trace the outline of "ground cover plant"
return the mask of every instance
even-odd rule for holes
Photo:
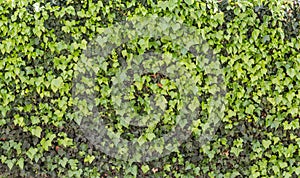
[[[300,177],[300,92],[300,5],[298,1],[278,0],[225,1],[209,0],[170,0],[166,1],[152,0],[131,1],[121,0],[106,1],[86,0],[82,1],[70,0],[2,0],[0,7],[0,177]],[[169,144],[163,140],[155,142],[154,146],[146,144],[175,130],[173,143]],[[93,41],[97,41],[96,49],[101,49],[113,44],[107,53],[100,52],[95,58],[89,49]],[[127,22],[134,22],[137,28],[142,25],[153,30],[135,32],[131,26],[124,27]],[[131,70],[139,71],[142,67],[135,62],[139,60],[151,70],[133,75]],[[99,129],[97,124],[81,125],[101,116],[103,128]],[[131,140],[133,144],[126,151],[126,146],[119,147],[121,138],[125,140]],[[143,55],[149,56],[160,62],[150,63],[143,59]],[[219,120],[216,126],[210,124],[212,115]],[[97,67],[91,65],[90,59],[95,59],[101,64]],[[178,70],[177,79],[167,73],[173,70]],[[204,42],[190,50],[193,42],[201,40]],[[133,149],[135,145],[145,149],[140,153]],[[122,34],[128,35],[128,41],[120,41]],[[107,34],[111,35],[106,43],[102,43]],[[162,54],[164,60],[160,60],[155,54]],[[143,116],[143,120],[137,120],[137,114]],[[156,101],[157,106],[152,106],[150,101]],[[190,99],[187,105],[183,96]],[[197,50],[208,53],[195,54]],[[182,82],[184,87],[179,87],[177,82]],[[138,123],[142,122],[146,127],[140,127]],[[122,70],[126,70],[126,76],[122,75]],[[164,109],[164,113],[156,112]],[[146,154],[145,160],[142,153]],[[99,135],[94,133],[100,131]]]

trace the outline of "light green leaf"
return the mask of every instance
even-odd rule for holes
[[[238,157],[241,151],[242,153],[243,149],[235,147],[232,147],[231,149],[231,153],[235,154],[236,157]]]
[[[31,129],[31,131],[32,135],[36,136],[40,138],[42,130],[43,129],[39,126],[37,126]]]
[[[292,79],[296,74],[296,72],[294,68],[289,68],[287,69],[287,73]]]
[[[184,0],[186,4],[190,5],[194,4],[194,0]]]
[[[21,170],[23,170],[24,166],[24,158],[21,157],[17,162],[16,164],[20,167]]]
[[[148,165],[142,165],[141,170],[142,168],[143,173],[147,173],[150,169]]]
[[[67,164],[68,160],[65,156],[64,158],[59,160],[59,163],[64,169],[66,165]]]
[[[146,136],[149,141],[150,141],[154,140],[152,139],[156,137],[154,133],[147,133]]]
[[[268,149],[272,142],[269,140],[263,140],[262,142],[262,146],[263,145],[265,149]]]
[[[44,137],[41,141],[42,148],[46,151],[48,151],[48,147],[51,146],[51,141],[50,140],[46,140]]]
[[[143,135],[141,136],[137,139],[137,141],[141,147],[146,141],[145,137]]]
[[[15,163],[16,159],[15,158],[12,160],[6,160],[5,162],[9,168],[11,170]]]
[[[192,100],[191,104],[188,105],[189,108],[193,113],[196,109],[197,108],[200,106],[200,103],[197,97],[194,97],[193,102]]]
[[[255,29],[254,29],[252,33],[252,36],[254,40],[258,40],[257,39],[259,35],[259,30]]]
[[[63,86],[63,79],[60,77],[56,78],[58,79],[53,79],[51,82],[51,89],[55,92],[60,88]]]
[[[157,101],[156,105],[157,105],[162,109],[160,110],[165,110],[167,103],[168,103],[164,96],[160,95],[158,97],[157,95],[157,100],[155,101]]]
[[[91,164],[95,158],[92,154],[92,156],[88,155],[84,158],[84,162],[87,163],[87,162]]]
[[[32,160],[38,151],[38,150],[39,149],[35,148],[30,147],[30,148],[26,153],[26,154],[30,159],[31,160]]]
[[[255,109],[254,105],[250,104],[252,105],[250,105],[247,107],[245,112],[248,114],[253,114],[254,109]]]

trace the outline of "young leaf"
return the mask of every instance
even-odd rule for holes
[[[31,128],[31,131],[32,135],[36,136],[40,138],[41,136],[42,128],[39,126],[35,126],[37,127]]]
[[[60,88],[62,87],[63,83],[63,79],[60,77],[56,78],[58,79],[53,79],[51,82],[51,89],[55,92]]]

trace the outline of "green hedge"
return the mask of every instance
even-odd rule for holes
[[[9,177],[169,177],[300,177],[300,128],[299,124],[300,88],[300,7],[298,1],[279,0],[261,1],[257,0],[245,1],[224,1],[178,0],[160,1],[154,0],[128,1],[120,0],[108,1],[44,0],[40,1],[26,0],[2,0],[0,6],[0,176]],[[224,80],[226,87],[226,102],[224,115],[218,128],[210,141],[203,145],[198,142],[203,118],[211,113],[205,108],[208,104],[209,98],[204,92],[212,88],[198,84],[199,91],[203,88],[200,117],[193,122],[191,136],[175,151],[161,158],[141,163],[117,159],[100,151],[88,138],[84,137],[79,122],[74,115],[74,99],[72,92],[75,70],[80,68],[79,61],[92,40],[103,33],[103,29],[128,20],[149,15],[155,15],[172,19],[197,30],[202,38],[207,41],[225,73]],[[94,91],[100,93],[98,107],[105,105],[106,110],[103,114],[108,118],[107,123],[116,133],[127,134],[124,138],[138,137],[142,129],[122,125],[111,113],[111,98],[105,95],[110,89],[113,76],[120,65],[121,51],[126,49],[129,54],[137,54],[154,48],[178,56],[178,49],[171,41],[160,39],[150,39],[149,45],[138,45],[138,41],[134,41],[129,45],[117,48],[107,59],[107,69],[97,74],[97,86]],[[146,139],[150,139],[170,130],[174,124],[171,118],[177,113],[175,107],[160,125],[147,131]],[[159,85],[154,91],[163,93],[166,89],[161,86],[162,81],[171,86],[172,81],[161,75],[159,81],[153,80],[153,73],[145,76],[142,87],[153,87]],[[191,69],[192,77],[198,77],[205,83],[209,82],[203,69],[193,68],[193,57],[186,54],[187,68]],[[139,96],[145,97],[145,92],[135,90],[131,92],[140,92]],[[141,111],[140,105],[136,110]],[[172,100],[168,99],[169,105]]]

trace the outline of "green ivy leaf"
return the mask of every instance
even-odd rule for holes
[[[246,111],[244,111],[248,114],[253,114],[253,112],[255,108],[255,106],[251,104],[246,108]]]
[[[59,163],[64,169],[66,165],[67,164],[68,160],[65,156],[64,158],[59,160]]]
[[[69,138],[65,137],[64,139],[59,139],[57,140],[59,145],[63,145],[65,147],[74,145],[73,144],[73,140]]]
[[[16,161],[15,157],[14,159],[10,160],[6,160],[5,162],[9,168],[11,170],[13,167]]]
[[[231,153],[233,153],[237,158],[239,155],[243,150],[242,148],[232,147],[231,149]]]
[[[22,171],[24,167],[24,158],[22,157],[17,161],[16,165],[17,164]]]
[[[146,141],[147,141],[143,135],[141,135],[137,140],[137,141],[141,147]]]
[[[187,5],[190,5],[194,4],[194,0],[184,0]]]
[[[191,103],[191,104],[188,105],[188,107],[193,113],[196,109],[197,108],[201,105],[200,104],[199,99],[196,97],[194,97]]]
[[[84,162],[87,163],[87,162],[91,164],[95,158],[92,154],[92,157],[91,155],[87,155],[84,159]]]
[[[264,140],[263,139],[262,144],[266,150],[267,149],[269,148],[269,147],[272,143],[270,140]]]
[[[36,136],[40,138],[41,136],[42,128],[40,126],[36,126],[36,127],[30,129],[32,134],[32,135]]]
[[[259,35],[259,30],[258,29],[254,29],[252,33],[252,36],[255,41],[256,41]]]
[[[30,148],[26,153],[26,155],[31,159],[29,160],[33,160],[34,157],[38,151],[38,149],[36,148],[30,147]]]
[[[148,165],[142,165],[141,170],[142,168],[143,173],[147,173],[150,169]]]
[[[51,89],[55,92],[60,88],[63,86],[63,79],[60,77],[56,78],[58,79],[53,79],[51,82]]]
[[[39,118],[35,116],[31,116],[30,119],[31,119],[31,123],[34,125],[39,124],[40,123],[40,119]]]
[[[149,141],[150,141],[154,140],[152,139],[156,137],[154,133],[147,133],[146,136]]]
[[[168,102],[167,102],[166,98],[162,95],[157,95],[156,98],[157,98],[156,101],[156,105],[158,105],[161,109],[162,110],[164,111],[166,108]]]

